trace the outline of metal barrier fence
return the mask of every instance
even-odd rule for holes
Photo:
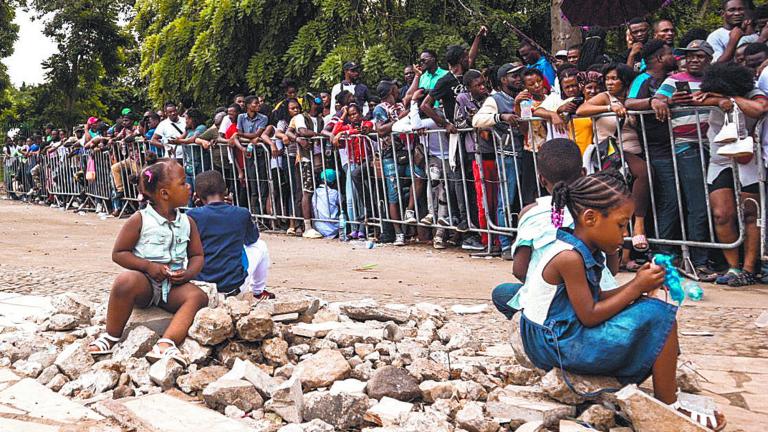
[[[276,141],[277,153],[261,142],[252,146],[246,139],[235,145],[222,138],[210,146],[184,145],[183,165],[190,185],[200,172],[212,169],[222,173],[233,196],[234,204],[248,208],[253,216],[273,229],[293,229],[305,220],[322,227],[326,237],[338,233],[367,237],[391,224],[395,233],[431,230],[443,240],[455,232],[479,234],[487,251],[508,247],[517,231],[517,220],[522,209],[547,192],[540,186],[537,159],[538,146],[548,138],[566,136],[575,139],[584,149],[584,166],[590,173],[610,165],[619,169],[642,195],[647,202],[645,226],[648,243],[658,248],[680,248],[684,269],[695,278],[697,266],[706,258],[707,249],[732,249],[743,244],[747,235],[745,220],[745,207],[758,200],[765,205],[765,172],[760,144],[753,160],[759,183],[759,196],[742,195],[740,175],[744,168],[734,160],[711,156],[706,131],[710,115],[724,115],[716,108],[688,107],[672,110],[695,120],[695,135],[683,139],[673,131],[673,122],[666,122],[670,143],[648,143],[646,115],[653,115],[653,111],[629,112],[637,121],[639,135],[634,152],[624,133],[615,133],[613,142],[605,134],[612,121],[614,131],[621,131],[625,124],[612,113],[585,118],[570,118],[561,131],[542,118],[523,119],[516,127],[502,123],[489,130],[463,129],[453,136],[440,129],[402,130],[384,136],[355,134],[342,136],[335,144],[326,136],[300,140],[295,152]],[[6,189],[10,195],[19,196],[36,188],[68,207],[76,197],[84,197],[86,203],[115,208],[117,215],[139,208],[141,198],[134,177],[147,160],[145,141],[118,142],[103,150],[87,150],[77,155],[59,151],[31,158],[9,158],[4,161]],[[711,202],[707,178],[710,169],[732,169],[733,206],[736,237],[717,241],[718,219],[723,217],[722,203]],[[756,220],[748,222],[761,227],[760,257],[766,258],[768,224],[759,207]],[[671,157],[658,159],[646,157],[666,145]],[[639,226],[632,220],[631,233],[638,232]],[[325,174],[331,169],[335,182]]]

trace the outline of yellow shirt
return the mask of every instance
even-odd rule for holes
[[[582,155],[583,155],[587,147],[591,144],[593,144],[593,133],[592,120],[589,118],[574,118],[573,121],[573,132],[572,130],[573,139],[578,146]]]

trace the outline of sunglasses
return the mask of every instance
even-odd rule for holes
[[[420,58],[418,61],[419,64],[426,63],[428,61],[434,59],[431,57],[427,57],[429,58]]]

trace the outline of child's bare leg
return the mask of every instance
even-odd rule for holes
[[[669,404],[673,403],[677,400],[676,391],[677,393],[676,373],[679,348],[677,329],[677,323],[675,322],[662,350],[656,360],[652,368],[652,377],[655,397],[662,402]]]
[[[134,305],[138,305],[145,306],[151,301],[153,292],[146,275],[138,271],[125,271],[118,275],[112,286],[108,304],[106,330],[109,335],[117,338],[121,337],[126,324],[132,312]]]
[[[208,304],[208,296],[199,288],[190,282],[183,285],[174,287],[170,290],[167,303],[160,303],[160,307],[170,312],[175,313],[168,327],[163,334],[163,338],[167,338],[173,340],[178,346],[182,343],[186,337],[189,329],[197,312]]]

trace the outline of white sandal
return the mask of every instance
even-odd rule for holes
[[[184,368],[188,367],[188,362],[175,344],[174,341],[167,338],[160,338],[149,353],[146,354],[146,358],[152,363],[167,357],[171,358],[180,364]],[[160,343],[164,343],[170,345],[163,351],[161,351]]]
[[[121,338],[112,336],[105,332],[98,336],[98,338],[89,344],[88,347],[96,347],[98,350],[94,351],[89,350],[91,355],[102,355],[111,354],[114,350],[115,347]]]
[[[713,409],[707,409],[705,410],[700,407],[689,406],[688,404],[681,404],[679,400],[670,405],[671,407],[683,415],[690,418],[694,422],[705,428],[715,431],[722,431],[727,424],[726,419],[719,413]],[[717,414],[720,414],[720,418],[719,420]],[[718,422],[722,419],[722,423]]]

